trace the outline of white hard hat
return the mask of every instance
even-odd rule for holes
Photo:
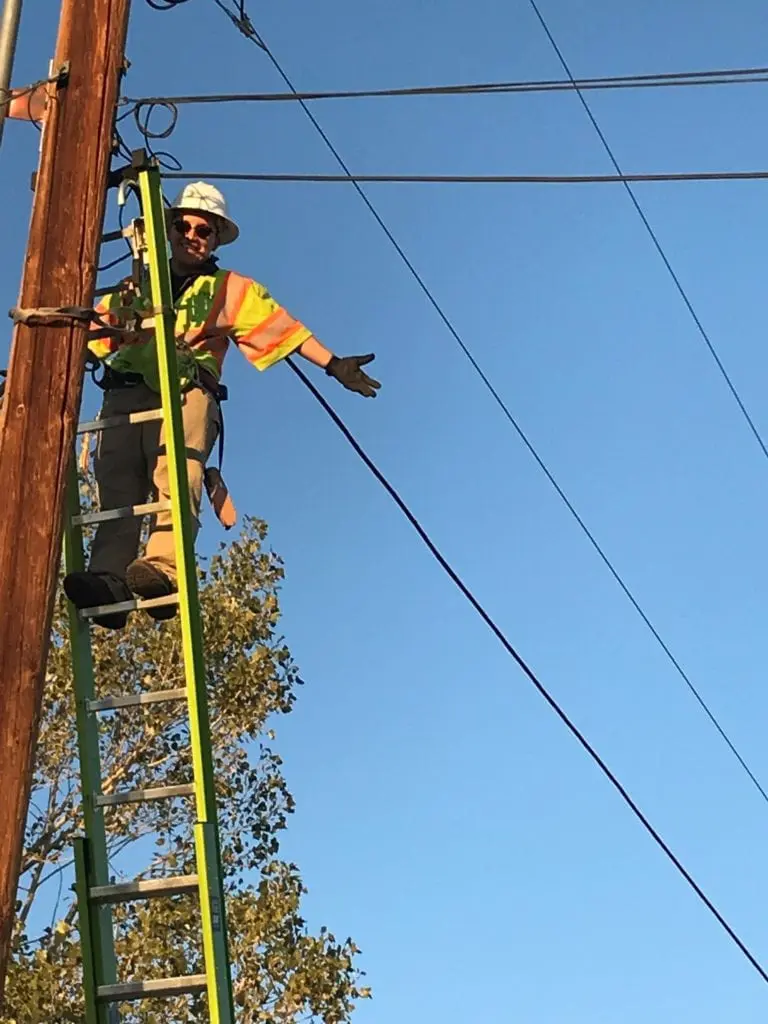
[[[203,181],[198,181],[186,185],[175,198],[168,213],[172,215],[174,211],[201,211],[215,216],[220,220],[219,240],[221,245],[225,245],[235,241],[239,235],[239,229],[236,223],[229,217],[227,203],[225,198],[221,191],[214,186]]]

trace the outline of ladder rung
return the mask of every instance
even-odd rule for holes
[[[97,903],[109,903],[128,902],[132,900],[183,894],[197,891],[199,884],[198,875],[194,874],[180,876],[131,881],[123,883],[91,887],[89,891],[90,898]]]
[[[196,790],[193,783],[124,791],[107,794],[101,794],[94,796],[94,802],[97,807],[110,806],[131,803],[146,802],[159,799],[193,796]]]
[[[129,414],[119,415],[83,422],[78,425],[77,433],[81,434],[95,432],[109,428],[153,421],[163,419],[163,410],[159,408],[151,410],[135,412]]]
[[[168,499],[161,501],[141,504],[97,512],[82,514],[72,517],[72,525],[83,525],[115,520],[142,516],[168,510],[171,508],[171,503]]]
[[[163,596],[163,597],[139,600],[133,600],[105,605],[89,607],[79,610],[79,617],[83,619],[92,618],[116,612],[139,610],[176,604],[179,600],[178,593]]]
[[[112,696],[97,700],[90,700],[85,703],[89,712],[100,712],[156,703],[184,699],[186,695],[186,688],[173,689],[147,692],[124,696]]]
[[[103,1002],[109,1002],[128,1001],[153,997],[200,993],[206,991],[206,976],[202,974],[173,978],[144,981],[134,981],[116,984],[99,986],[97,990],[97,998]]]

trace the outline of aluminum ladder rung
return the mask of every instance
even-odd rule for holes
[[[126,612],[170,605],[177,604],[179,599],[178,593],[162,596],[162,597],[138,600],[132,600],[110,604],[88,607],[79,610],[79,617],[85,619],[97,617],[117,612]]]
[[[78,425],[77,434],[91,433],[115,427],[161,420],[165,417],[161,408],[108,417],[82,422]]]
[[[168,897],[176,895],[197,892],[199,885],[199,878],[197,874],[131,881],[91,887],[89,893],[91,900],[98,904],[128,902],[138,899],[145,899],[159,897]]]
[[[97,998],[103,1002],[110,1002],[129,1001],[154,997],[203,993],[206,989],[206,976],[201,974],[171,978],[129,982],[99,986],[97,990]]]
[[[143,516],[171,509],[171,501],[165,499],[160,501],[140,504],[102,511],[82,514],[72,517],[72,524],[78,526],[116,520]]]
[[[154,691],[122,696],[112,696],[96,700],[86,700],[86,707],[89,712],[97,713],[125,708],[179,700],[185,699],[187,693],[186,688],[182,688]]]
[[[94,796],[94,802],[97,807],[113,806],[123,804],[145,802],[161,799],[192,796],[195,794],[195,787],[193,783],[184,784],[122,791],[106,794],[99,794]]]

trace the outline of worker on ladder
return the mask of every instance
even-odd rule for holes
[[[191,510],[197,533],[206,464],[222,428],[221,401],[227,394],[220,382],[224,357],[232,340],[256,369],[264,370],[294,352],[321,368],[349,390],[373,398],[380,385],[362,369],[374,355],[337,357],[270,295],[266,288],[252,279],[220,267],[213,252],[237,239],[240,230],[229,215],[225,196],[213,185],[200,181],[186,186],[167,211],[177,346]],[[67,574],[63,589],[77,609],[168,595],[176,591],[176,567],[170,510],[153,515],[145,555],[138,558],[142,519],[136,517],[112,519],[98,524],[87,571]],[[95,307],[101,329],[89,343],[90,352],[104,365],[102,418],[156,410],[160,402],[157,358],[153,331],[142,326],[142,310],[150,323],[153,315],[151,299],[128,280]],[[158,420],[128,423],[101,433],[95,457],[95,474],[101,508],[141,505],[153,490],[159,500],[169,500],[168,467],[164,452],[164,428]],[[94,622],[111,630],[125,627],[128,612],[114,612],[94,618]],[[156,620],[173,617],[176,605],[150,607],[146,612]],[[105,322],[118,333],[104,337]]]

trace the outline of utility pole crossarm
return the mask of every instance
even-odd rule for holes
[[[3,482],[3,514],[0,520],[0,851],[0,997],[4,986],[46,663],[53,602],[60,559],[64,498],[81,396],[88,326],[76,319],[65,325],[15,326],[0,431],[0,478]],[[50,87],[19,306],[28,309],[88,306],[92,304],[116,109],[131,0],[62,0],[54,69],[68,64],[69,75],[63,88]]]

